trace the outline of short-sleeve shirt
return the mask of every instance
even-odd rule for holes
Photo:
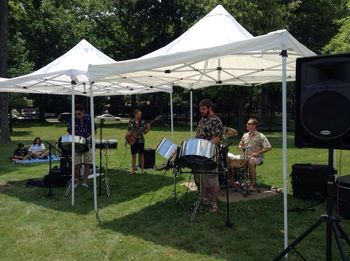
[[[84,115],[83,119],[80,121],[79,119],[75,118],[75,135],[85,137],[83,138],[87,138],[91,136],[92,135],[91,126],[91,117],[87,115]],[[72,132],[72,122],[70,122],[67,129],[67,132],[71,134]]]
[[[205,140],[210,140],[215,137],[220,137],[221,139],[223,132],[223,125],[220,119],[214,114],[207,117],[202,117],[199,122],[197,127],[196,138],[207,139]]]
[[[248,157],[249,156],[255,152],[259,151],[266,148],[271,148],[271,145],[265,135],[257,131],[253,132],[255,133],[250,134],[249,132],[244,134],[240,142],[240,146],[246,149],[246,153]],[[263,154],[259,156],[263,158]]]
[[[46,149],[44,144],[42,143],[40,144],[32,144],[29,149],[29,152],[35,152],[33,153],[37,152],[40,152],[45,150]]]
[[[15,156],[19,156],[23,157],[28,155],[28,151],[27,148],[23,147],[25,148],[20,148],[22,149],[18,148],[16,149],[13,154]]]
[[[144,120],[140,120],[137,124],[136,122],[134,118],[130,120],[128,124],[128,131],[138,131],[137,139],[136,143],[145,143],[145,141],[143,131],[139,131],[145,129],[146,123]]]

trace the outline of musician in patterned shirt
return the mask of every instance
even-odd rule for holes
[[[76,104],[75,109],[75,136],[81,136],[87,139],[87,142],[91,137],[92,133],[91,128],[91,116],[84,114],[84,108],[81,104]],[[83,164],[84,166],[84,178],[82,186],[88,188],[88,178],[90,171],[90,164],[92,164],[92,154],[89,145],[89,150],[84,153],[75,153],[75,178],[78,182],[80,175],[80,165]],[[67,128],[67,131],[71,136],[72,132],[72,122],[70,122]]]
[[[217,145],[219,144],[222,137],[223,131],[223,125],[221,121],[215,114],[213,110],[214,103],[209,99],[205,99],[200,102],[199,107],[200,112],[202,117],[199,122],[197,127],[196,138],[204,139],[209,140],[213,143]],[[202,175],[202,184],[199,185],[203,187],[202,196],[202,202],[207,203],[211,202],[211,208],[208,210],[211,212],[217,212],[218,208],[217,201],[219,190],[219,183],[217,174],[198,174],[194,176],[197,180],[198,185],[198,176]],[[210,201],[208,200],[210,196]]]
[[[137,109],[135,109],[133,115],[134,113],[134,118],[131,119],[128,124],[128,130],[127,135],[136,135],[136,139],[135,143],[131,145],[132,164],[131,169],[131,175],[135,175],[136,158],[136,154],[139,154],[138,160],[140,168],[141,168],[141,174],[144,174],[144,151],[145,141],[144,134],[148,133],[150,129],[150,124],[146,123],[142,118],[142,114],[141,110]]]
[[[250,182],[249,189],[251,191],[253,191],[255,186],[256,172],[256,166],[262,164],[264,158],[263,154],[273,149],[265,135],[257,131],[257,127],[258,121],[254,118],[249,118],[249,119],[246,125],[248,132],[244,134],[239,144],[239,148],[244,151],[248,161],[248,170]]]

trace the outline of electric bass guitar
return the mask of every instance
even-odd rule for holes
[[[138,136],[140,133],[145,131],[146,127],[145,125],[143,128],[137,128],[133,130],[131,130],[125,135],[125,139],[128,144],[131,145],[135,144]],[[149,123],[151,125],[155,122],[161,119],[161,116],[159,115]]]

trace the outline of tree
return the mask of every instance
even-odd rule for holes
[[[338,24],[342,25],[338,32],[331,40],[323,49],[323,53],[346,53],[350,52],[350,15],[349,15],[344,19],[339,20]],[[350,4],[350,0],[347,5],[347,11],[349,14]]]
[[[302,43],[312,50],[318,53],[322,53],[322,48],[328,43],[337,32],[339,27],[338,21],[346,16],[348,11],[346,8],[346,0],[333,0],[307,1],[295,0],[290,2],[289,27],[289,31]]]
[[[1,13],[0,20],[0,76],[5,77],[7,76],[8,59],[7,54],[7,49],[8,27],[8,0],[0,0],[0,15]],[[1,109],[0,114],[1,120],[1,124],[0,143],[8,143],[11,141],[10,136],[10,131],[8,119],[8,97],[7,93],[0,93],[0,103]]]

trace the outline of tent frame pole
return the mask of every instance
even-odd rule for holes
[[[282,50],[281,54],[282,58],[282,147],[283,155],[282,160],[283,164],[282,168],[283,176],[283,196],[284,216],[284,248],[288,247],[288,228],[287,197],[287,141],[287,94],[286,73],[287,55],[287,50]]]
[[[173,143],[174,141],[174,130],[173,115],[173,96],[172,98],[173,93],[171,91],[170,96],[170,115],[171,131],[171,139]]]
[[[193,135],[193,92],[191,88],[190,93],[190,136],[192,139]]]
[[[71,151],[71,160],[72,164],[71,169],[72,173],[71,184],[71,203],[73,207],[75,204],[75,157],[75,140],[76,139],[72,138]],[[72,96],[71,94],[72,99],[71,104],[71,133],[72,137],[75,137],[75,87],[76,83],[73,79],[71,82]]]
[[[95,122],[94,117],[95,119],[94,106],[93,86],[92,82],[91,84],[90,82],[90,103],[91,131],[92,149],[91,147],[92,152],[93,166],[93,183],[94,203],[94,209],[96,212],[98,211],[97,200],[96,171],[96,148],[95,129]],[[100,168],[100,179],[101,177],[102,171]]]

